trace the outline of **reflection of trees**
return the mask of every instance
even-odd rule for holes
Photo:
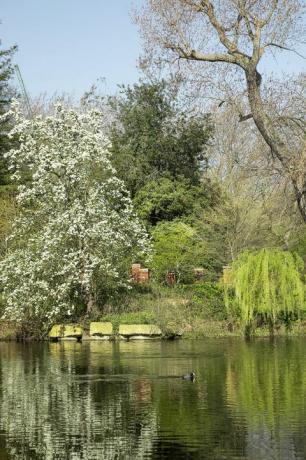
[[[9,458],[78,458],[91,458],[144,458],[145,454],[173,456],[187,459],[202,452],[204,444],[206,458],[212,458],[217,454],[235,450],[237,444],[244,446],[244,428],[235,426],[224,403],[224,375],[227,361],[223,355],[220,360],[203,360],[196,343],[123,343],[117,344],[91,343],[87,345],[67,342],[62,344],[31,345],[1,344],[1,382],[0,405],[1,414],[9,414],[0,420],[0,429],[5,433],[6,445],[2,453],[9,452]],[[173,377],[193,368],[197,369],[198,381],[194,384]]]
[[[224,378],[226,371],[226,345],[225,341],[207,341],[203,342],[199,341],[183,342],[177,342],[173,359],[166,361],[163,365],[163,374],[168,375],[182,375],[182,366],[187,366],[185,370],[196,369],[197,377],[194,384],[174,379],[169,385],[153,387],[153,401],[158,419],[159,436],[154,445],[154,451],[158,452],[161,458],[165,457],[170,458],[203,458],[207,459],[230,458],[229,453],[243,452],[245,444],[245,437],[246,433],[243,424],[236,423],[224,402],[226,398]],[[181,361],[181,353],[183,353],[184,361]],[[169,439],[171,439],[171,449],[169,445]]]
[[[258,460],[268,458],[284,458],[288,459],[305,458],[306,450],[301,441],[296,427],[304,424],[306,416],[306,382],[305,345],[302,340],[297,340],[280,341],[274,346],[270,342],[263,340],[258,340],[252,343],[243,343],[238,347],[232,349],[227,364],[226,383],[227,403],[233,413],[238,417],[245,418],[248,426],[247,443],[248,458]]]
[[[0,407],[1,412],[0,427],[6,435],[6,450],[12,458],[50,459],[57,458],[100,458],[116,458],[123,453],[129,458],[142,458],[151,447],[151,439],[156,430],[154,411],[137,411],[137,407],[130,403],[130,384],[126,381],[111,382],[99,380],[99,376],[104,372],[112,373],[112,347],[105,348],[103,356],[90,352],[85,360],[80,344],[65,343],[42,346],[31,345],[27,347],[14,344],[1,344],[1,384]]]
[[[275,346],[264,340],[251,342],[221,340],[210,341],[135,343],[93,343],[33,344],[25,345],[0,343],[0,459],[78,459],[151,458],[245,458],[256,460],[271,458],[290,459],[306,458],[306,442],[304,434],[304,422],[306,418],[306,377],[305,346],[302,340],[281,341]],[[196,383],[186,382],[174,377],[193,369],[197,371]]]

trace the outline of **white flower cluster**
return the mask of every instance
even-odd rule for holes
[[[69,315],[75,310],[74,299],[81,298],[85,305],[89,298],[97,298],[97,290],[112,284],[117,286],[128,283],[128,272],[122,268],[138,254],[149,253],[148,237],[133,212],[131,201],[122,181],[118,179],[109,159],[106,140],[101,133],[101,113],[96,111],[80,114],[59,104],[56,108],[56,115],[44,119],[40,117],[30,120],[24,119],[15,104],[12,111],[16,123],[11,135],[18,135],[20,140],[19,148],[9,151],[7,157],[13,171],[13,177],[19,184],[17,197],[20,213],[13,226],[13,230],[9,239],[7,255],[0,265],[0,282],[6,306],[5,316],[21,321],[24,317],[40,317],[51,321],[63,314]]]

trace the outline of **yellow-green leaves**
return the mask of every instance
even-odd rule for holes
[[[302,278],[303,260],[298,256],[287,251],[283,251],[276,249],[263,249],[259,251],[242,253],[233,264],[233,285],[235,296],[235,303],[241,320],[243,324],[248,325],[259,316],[272,325],[280,318],[287,320],[292,316],[298,316],[300,312],[305,310],[305,286]],[[226,296],[228,307],[229,305],[228,295]]]

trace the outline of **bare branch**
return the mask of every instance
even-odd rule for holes
[[[241,1],[241,0],[239,2],[239,13],[244,20],[248,34],[252,41],[254,39],[254,35],[248,15],[247,11],[245,7],[245,1]]]
[[[168,43],[164,43],[164,47],[178,53],[180,57],[184,59],[191,60],[211,62],[223,62],[238,65],[245,70],[246,64],[242,59],[237,56],[234,56],[230,54],[214,53],[210,53],[206,54],[190,49],[185,49],[181,46]]]
[[[210,22],[215,29],[219,37],[220,41],[227,49],[230,53],[234,53],[238,51],[237,44],[227,38],[225,30],[221,24],[217,19],[215,15],[214,8],[210,0],[202,0],[201,3],[202,11],[206,14],[209,19]]]
[[[257,20],[258,25],[262,28],[268,24],[269,24],[271,20],[273,15],[277,8],[279,3],[279,0],[272,0],[271,5],[271,9],[266,18],[261,20]]]
[[[254,117],[253,116],[250,112],[250,114],[244,115],[240,114],[239,117],[239,122],[243,122],[248,120]]]
[[[266,48],[270,46],[276,47],[283,50],[295,53],[297,55],[303,59],[306,59],[306,57],[301,54],[297,51],[291,48],[284,46],[281,45],[276,43],[271,42],[264,45],[265,49]]]
[[[277,114],[270,111],[266,103],[262,88],[262,78],[257,67],[267,47],[274,47],[288,51],[299,52],[289,49],[297,40],[299,31],[303,30],[302,19],[306,9],[302,0],[146,0],[147,6],[139,22],[142,26],[145,34],[148,51],[157,44],[157,48],[163,55],[163,49],[171,50],[180,60],[232,64],[244,70],[249,109],[250,113],[243,115],[244,108],[240,110],[240,122],[253,118],[256,127],[270,150],[270,158],[278,160],[282,167],[283,174],[291,178],[300,212],[306,224],[306,169],[299,173],[299,181],[292,176],[291,167],[295,160],[301,157],[297,132],[298,123],[294,121],[289,125],[277,119]],[[168,58],[170,53],[165,53],[164,57]],[[294,133],[294,142],[291,138]]]

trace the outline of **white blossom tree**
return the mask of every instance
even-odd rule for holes
[[[101,130],[102,114],[96,110],[81,114],[57,104],[54,117],[39,117],[29,120],[25,119],[15,104],[11,113],[16,123],[12,135],[19,135],[20,147],[7,153],[15,181],[19,182],[17,199],[19,210],[8,244],[7,254],[0,264],[0,280],[5,308],[4,316],[18,321],[27,318],[39,319],[47,324],[61,317],[72,315],[78,306],[88,313],[94,308],[104,290],[128,284],[128,264],[135,257],[145,257],[149,247],[147,236],[134,214],[131,201],[122,181],[118,179],[109,159],[106,140]]]

